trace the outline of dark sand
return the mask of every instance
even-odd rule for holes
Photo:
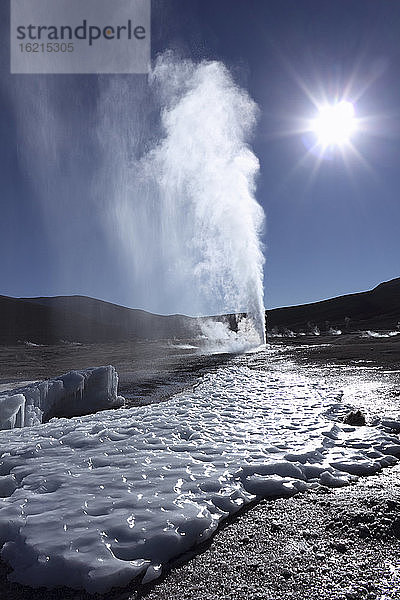
[[[223,354],[213,355],[193,355],[194,349],[189,343],[155,342],[130,342],[92,344],[66,344],[43,346],[30,346],[22,344],[8,347],[0,345],[0,385],[10,381],[21,382],[51,378],[75,369],[80,369],[111,364],[116,368],[119,375],[119,394],[127,398],[129,406],[139,403],[156,401],[194,383],[198,377],[231,359],[230,355]]]
[[[286,499],[268,500],[248,508],[220,529],[209,544],[172,566],[162,579],[148,586],[114,591],[106,595],[108,600],[136,599],[140,598],[170,600],[248,600],[356,600],[361,599],[400,600],[400,465],[375,476],[361,479],[355,485],[335,490],[325,488]],[[103,345],[69,347],[17,348],[0,348],[0,382],[9,379],[27,380],[52,376],[73,368],[112,363],[121,371],[121,393],[128,390],[134,403],[140,392],[146,393],[147,401],[153,401],[180,386],[193,384],[197,376],[227,360],[230,356],[200,357],[187,356],[189,351],[153,344],[149,346]],[[400,338],[361,339],[353,334],[349,336],[272,340],[271,346],[312,374],[327,381],[350,377],[365,377],[382,384],[376,394],[362,398],[349,397],[344,399],[344,408],[354,406],[364,411],[368,424],[377,416],[384,414],[400,419],[400,345]],[[1,564],[0,577],[2,582],[0,597],[9,600],[43,600],[100,598],[65,589],[49,591],[31,589],[6,582],[7,567]]]

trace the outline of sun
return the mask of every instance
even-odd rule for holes
[[[315,134],[317,138],[318,144],[324,147],[331,146],[337,146],[341,147],[349,143],[351,136],[356,131],[357,122],[355,115],[354,107],[352,103],[347,101],[341,101],[332,105],[325,105],[320,107],[318,116],[313,120],[311,129]]]

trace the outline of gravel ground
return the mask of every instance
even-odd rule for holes
[[[246,600],[345,600],[371,599],[399,600],[400,594],[400,469],[396,468],[381,475],[365,479],[352,487],[303,494],[292,498],[264,501],[247,511],[217,534],[211,546],[188,563],[173,570],[162,582],[155,584],[153,588],[129,595],[129,599],[210,600]]]

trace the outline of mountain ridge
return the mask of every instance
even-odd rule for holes
[[[289,329],[295,331],[306,330],[316,326],[323,330],[331,328],[344,329],[351,331],[375,328],[382,329],[395,329],[400,319],[400,278],[395,278],[376,285],[372,290],[344,295],[312,303],[295,306],[278,308],[267,311],[268,329]]]
[[[23,341],[29,341],[42,344],[53,344],[62,341],[88,343],[96,343],[122,341],[133,341],[143,339],[185,338],[190,337],[199,329],[195,318],[178,315],[156,315],[140,309],[131,309],[104,301],[83,296],[66,296],[23,298],[13,298],[0,295],[0,344],[11,344]]]
[[[0,295],[0,344],[4,345],[27,341],[42,344],[54,344],[64,340],[68,342],[93,343],[167,339],[188,339],[198,336],[201,331],[201,318],[178,315],[157,315],[141,309],[134,309],[97,299],[79,295],[67,296],[16,298]],[[400,277],[381,283],[371,290],[342,296],[302,305],[266,310],[268,330],[307,332],[317,327],[322,331],[333,329],[348,331],[375,329],[394,330],[400,321]],[[235,330],[236,320],[234,315],[209,317],[216,320],[227,319],[231,328]]]

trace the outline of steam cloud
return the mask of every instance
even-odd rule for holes
[[[136,282],[152,296],[151,302],[161,313],[166,305],[175,307],[176,312],[201,315],[228,313],[247,313],[247,322],[240,324],[238,335],[254,338],[254,343],[264,343],[263,266],[264,260],[259,236],[263,225],[264,213],[254,197],[256,177],[259,169],[258,160],[247,144],[256,122],[257,108],[246,92],[237,87],[225,66],[218,62],[177,61],[169,51],[157,59],[150,77],[154,115],[161,114],[161,120],[151,125],[158,133],[152,147],[135,160],[128,161],[135,153],[134,142],[130,143],[129,134],[122,135],[118,151],[114,145],[107,161],[111,161],[114,200],[112,215],[123,240],[134,271]],[[105,132],[116,127],[109,122],[110,93],[118,106],[115,88],[104,92],[102,139],[109,139]],[[221,338],[221,327],[208,322],[205,327],[205,334],[212,337],[213,332],[222,339],[231,336],[225,331]]]

